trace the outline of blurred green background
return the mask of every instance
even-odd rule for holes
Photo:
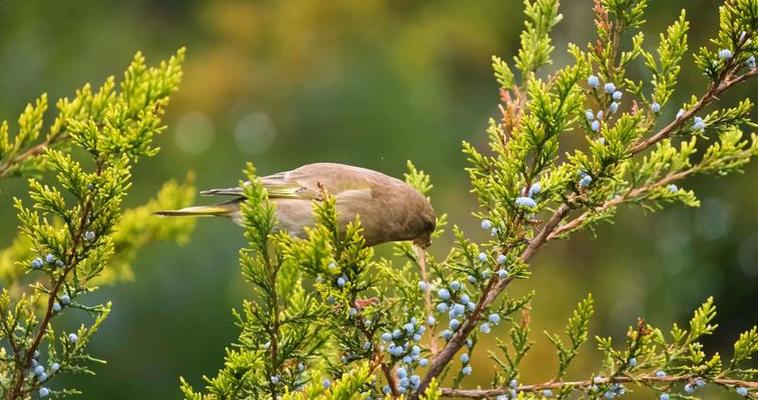
[[[69,95],[86,81],[99,85],[108,75],[121,73],[136,50],[142,50],[153,64],[182,46],[189,47],[183,82],[166,115],[167,131],[158,140],[163,152],[138,166],[128,205],[142,204],[167,180],[194,170],[199,189],[236,184],[246,160],[255,161],[260,173],[271,173],[318,160],[358,164],[400,177],[409,158],[433,176],[433,206],[479,239],[484,235],[470,214],[477,205],[469,190],[459,143],[463,138],[483,147],[487,117],[497,115],[498,92],[488,63],[492,53],[510,59],[516,52],[522,19],[520,0],[459,1],[341,0],[238,1],[234,0],[74,1],[0,1],[0,115],[14,122],[24,105],[44,91],[54,98]],[[621,212],[615,225],[552,244],[533,260],[534,279],[513,286],[515,292],[538,290],[532,314],[534,338],[540,342],[527,361],[523,381],[547,380],[557,363],[541,331],[559,329],[576,303],[591,291],[599,310],[591,333],[623,339],[626,327],[642,315],[657,326],[684,321],[709,294],[715,296],[720,310],[718,338],[708,339],[709,351],[729,352],[731,340],[758,320],[758,210],[755,164],[743,176],[693,178],[681,186],[696,189],[703,201],[699,210],[675,206],[652,216],[634,208]],[[250,294],[235,260],[243,243],[239,228],[223,220],[201,220],[188,247],[157,243],[141,253],[135,264],[136,280],[100,290],[96,296],[114,301],[113,312],[91,345],[93,354],[108,360],[109,366],[96,368],[99,375],[70,378],[65,382],[83,390],[87,399],[178,398],[177,381],[180,374],[198,387],[202,374],[213,374],[222,363],[223,348],[237,336],[230,309]],[[715,31],[718,1],[655,1],[648,11],[648,47],[685,6],[691,21],[690,49],[698,47]],[[565,19],[555,32],[555,64],[565,63],[567,42],[583,44],[594,38],[590,0],[572,0],[561,6]],[[0,196],[0,247],[9,244],[17,224],[10,197],[25,193],[24,181],[3,181]],[[480,348],[468,385],[487,383],[491,371]],[[701,89],[706,83],[687,56],[681,87]],[[593,355],[580,357],[570,374],[583,377],[596,361]],[[681,92],[663,111],[671,118],[683,99],[694,92]],[[725,102],[749,95],[756,82],[738,88]],[[449,244],[449,236],[433,244],[432,253],[444,254]]]

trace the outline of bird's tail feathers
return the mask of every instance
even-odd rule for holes
[[[163,210],[155,211],[154,214],[162,216],[229,216],[234,212],[238,210],[238,207],[230,203],[221,203],[223,204],[218,204],[202,206],[196,206],[184,208],[177,210]]]

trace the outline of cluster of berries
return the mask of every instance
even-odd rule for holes
[[[583,188],[587,187],[592,183],[593,179],[590,175],[583,171],[582,171],[578,174],[580,175],[579,186]]]
[[[614,113],[618,112],[619,102],[623,98],[623,93],[617,89],[614,83],[608,82],[603,85],[603,91],[612,97],[612,101],[608,108],[609,113]],[[592,110],[587,110],[585,114],[587,120],[590,124],[592,131],[597,132],[600,130],[600,126],[603,115],[603,111],[599,110],[595,116]],[[601,83],[599,78],[595,75],[591,75],[587,78],[587,82],[590,87],[594,89],[598,89]]]
[[[38,351],[35,351],[32,358],[31,362],[30,371],[36,378],[39,383],[47,381],[49,376],[48,373],[52,374],[57,373],[60,369],[60,364],[56,362],[52,363],[47,371],[43,365],[39,364],[39,360],[40,354]],[[46,387],[41,387],[38,391],[39,397],[46,397],[50,394],[50,390]]]
[[[421,381],[421,377],[417,374],[413,374],[409,376],[409,372],[406,368],[401,366],[402,367],[397,368],[396,374],[398,387],[397,390],[402,394],[406,393],[409,391],[418,389],[420,385]],[[389,394],[391,391],[389,385],[385,385],[382,391],[386,394]]]
[[[703,132],[706,126],[706,125],[702,117],[696,116],[695,118],[694,116],[692,128],[694,131],[698,131]],[[676,115],[677,120],[681,119],[684,115],[685,114],[685,110],[680,108]]]
[[[437,312],[442,313],[448,312],[449,322],[448,329],[443,330],[439,335],[446,340],[450,340],[455,332],[462,324],[462,318],[476,309],[476,303],[471,300],[468,294],[464,293],[457,294],[462,290],[462,285],[456,281],[452,281],[449,288],[442,288],[438,290],[437,294],[442,302],[438,303],[436,307]],[[491,332],[491,325],[496,325],[500,323],[501,319],[500,314],[493,313],[488,316],[487,321],[483,322],[479,328],[481,332],[486,334]],[[501,269],[497,271],[499,279],[505,279],[508,275],[507,270]],[[498,263],[502,265],[506,261],[505,256],[501,255],[498,258]],[[486,258],[486,253],[481,253],[480,258]],[[434,321],[432,316],[429,321]],[[455,295],[455,300],[452,295]]]
[[[618,383],[614,383],[603,394],[603,398],[607,400],[611,400],[618,396],[622,396],[626,393],[626,389],[622,384]]]
[[[494,227],[492,222],[489,220],[485,219],[481,221],[481,228],[490,232],[491,236],[496,236],[499,232],[498,228]]]
[[[59,259],[50,253],[45,256],[44,260],[39,257],[34,258],[31,263],[32,269],[39,270],[43,268],[46,264],[57,267],[63,267],[64,265],[63,261]]]
[[[338,276],[337,277],[338,271],[338,265],[333,261],[328,264],[328,269],[330,273],[335,274],[332,276],[337,276],[333,282],[337,287],[342,288],[346,286],[350,282],[348,276],[344,273]],[[320,274],[317,278],[317,282],[323,282],[323,278]]]
[[[379,337],[383,342],[388,343],[386,350],[393,358],[401,359],[403,363],[410,365],[416,363],[422,367],[428,365],[428,359],[422,357],[422,349],[415,343],[421,340],[426,329],[423,324],[418,324],[417,318],[413,317],[409,322],[405,324],[400,328],[395,329],[391,332],[385,332]]]
[[[540,182],[536,182],[523,192],[527,195],[519,197],[515,200],[515,205],[522,208],[531,209],[537,207],[536,197],[542,190]]]
[[[59,301],[54,302],[52,309],[53,313],[57,313],[61,311],[63,306],[67,306],[70,305],[71,301],[70,296],[66,294],[63,294],[59,299]]]
[[[448,288],[441,288],[436,292],[441,301],[436,307],[437,312],[442,313],[448,312],[449,322],[449,328],[441,332],[440,336],[447,340],[451,338],[454,332],[461,326],[461,322],[458,318],[463,317],[468,312],[474,312],[476,305],[466,293],[460,293],[464,287],[459,281],[452,281]]]

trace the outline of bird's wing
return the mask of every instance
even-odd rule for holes
[[[377,190],[381,191],[389,185],[395,185],[403,182],[372,170],[346,165],[330,163],[316,163],[302,166],[296,169],[277,173],[260,178],[263,185],[267,190],[270,198],[306,199],[311,200],[321,199],[321,187],[330,194],[339,196],[343,192],[356,190],[360,191],[367,190],[373,192]],[[244,196],[244,191],[242,187],[202,190],[201,195],[213,195]],[[250,183],[245,181],[245,185]]]
[[[315,200],[321,199],[320,193],[302,186],[295,182],[287,182],[281,179],[277,179],[272,176],[262,178],[262,184],[267,191],[269,198],[285,198],[292,199]],[[230,188],[220,188],[201,191],[200,194],[206,196],[231,196],[244,197],[244,189],[241,187],[232,187]],[[250,182],[245,182],[246,186]]]

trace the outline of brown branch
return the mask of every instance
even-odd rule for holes
[[[540,384],[526,385],[519,386],[515,388],[508,387],[504,388],[482,389],[462,389],[442,388],[442,394],[446,397],[471,398],[481,398],[492,397],[509,393],[513,390],[520,392],[539,392],[545,390],[555,390],[569,387],[579,389],[583,389],[588,388],[593,385],[611,383],[619,383],[642,382],[648,384],[660,383],[669,384],[694,380],[699,377],[693,375],[677,376],[669,376],[659,377],[655,375],[646,375],[637,377],[625,376],[616,376],[612,379],[602,378],[596,378],[592,380],[550,382]],[[711,380],[711,382],[728,387],[743,387],[753,389],[758,388],[758,382],[753,382],[729,379],[724,379],[719,378]]]
[[[378,345],[372,342],[372,362],[374,365],[370,368],[373,370],[378,366],[380,366],[390,388],[393,397],[399,397],[399,392],[397,389],[397,382],[392,372],[392,368],[387,363],[383,361],[383,356]],[[365,323],[361,315],[360,314],[356,316],[356,326],[361,333],[370,341],[372,340],[372,335]],[[362,308],[355,301],[352,306],[359,310]]]
[[[718,100],[719,95],[733,86],[758,74],[758,69],[753,69],[748,72],[733,78],[727,77],[717,85],[712,85],[704,96],[699,99],[690,109],[686,110],[683,115],[667,125],[655,134],[643,140],[632,146],[631,155],[637,154],[643,151],[652,145],[673,134],[674,131],[682,126],[684,122],[693,116],[713,101]]]
[[[600,213],[627,201],[638,197],[656,187],[666,185],[672,182],[680,180],[698,170],[694,167],[674,174],[668,175],[661,179],[653,183],[631,190],[624,194],[616,196],[599,206],[585,212],[568,222],[558,226],[548,235],[546,241],[554,240],[564,233],[573,231],[579,227],[590,218],[593,214]]]
[[[389,386],[393,398],[399,397],[399,392],[397,388],[397,381],[394,376],[392,372],[392,368],[386,363],[382,362],[381,367],[386,379]]]
[[[64,134],[60,134],[47,139],[43,142],[36,145],[28,149],[19,155],[8,160],[0,166],[0,179],[6,178],[8,174],[16,164],[24,161],[29,158],[33,157],[40,154],[49,147],[68,136]]]

